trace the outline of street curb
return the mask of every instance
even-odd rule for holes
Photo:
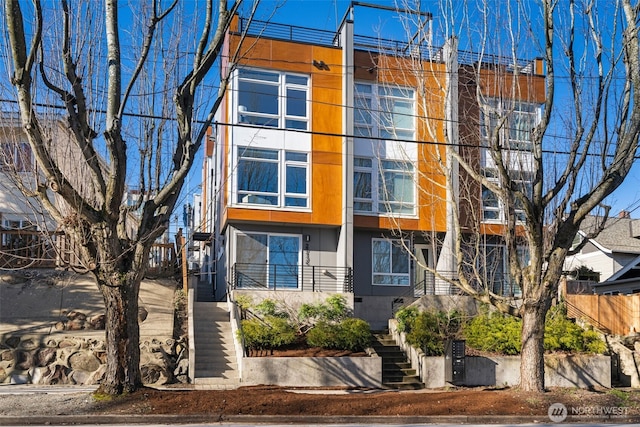
[[[137,425],[144,424],[195,424],[229,422],[258,425],[279,424],[433,424],[522,424],[551,423],[547,416],[477,415],[394,416],[305,416],[297,415],[293,416],[285,415],[222,415],[210,414],[176,415],[99,415],[83,414],[79,415],[25,416],[0,416],[0,426],[35,425],[67,425],[90,424],[96,425],[107,424]],[[640,423],[640,416],[622,417],[575,417],[571,416],[563,423],[596,423],[621,424]]]

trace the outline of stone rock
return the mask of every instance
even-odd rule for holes
[[[10,384],[15,384],[13,385],[20,384],[28,384],[30,380],[29,375],[25,374],[13,374],[12,376],[11,374]]]
[[[97,315],[92,317],[89,321],[89,323],[91,327],[91,329],[98,330],[105,330],[106,318],[104,314],[100,314],[102,315]]]
[[[76,320],[85,321],[87,317],[84,313],[73,310],[66,315],[66,317],[71,320]]]
[[[33,367],[33,355],[30,351],[25,351],[19,350],[21,351],[16,351],[16,365],[15,365],[18,370],[22,370],[27,371]]]
[[[59,321],[55,323],[54,328],[58,331],[62,331],[66,329],[66,325],[64,322],[60,321]]]
[[[50,369],[49,374],[45,380],[45,384],[51,385],[55,385],[68,384],[69,382],[68,375],[70,370],[65,366],[56,364],[49,367]]]
[[[9,350],[5,350],[5,351],[0,352],[0,360],[3,361],[9,361],[14,360],[14,356],[13,351]]]
[[[189,360],[185,358],[179,360],[173,372],[173,373],[176,378],[183,375],[188,375],[189,365]]]
[[[80,352],[76,352],[69,357],[68,362],[70,368],[74,371],[82,371],[90,373],[96,370],[101,366],[100,362],[93,354],[89,353]]]
[[[37,350],[34,356],[34,363],[36,367],[43,367],[53,363],[56,357],[56,350],[53,348],[45,348]]]
[[[13,337],[10,337],[5,340],[5,344],[10,348],[17,348],[21,340],[20,337],[16,336],[11,336]]]
[[[144,384],[155,385],[159,385],[166,384],[169,380],[166,369],[159,365],[152,364],[142,365],[141,368],[142,380]]]
[[[0,367],[0,383],[4,383],[7,379],[8,378],[8,374],[6,370],[4,368]]]
[[[100,384],[103,380],[105,378],[106,370],[106,365],[101,365],[99,369],[95,371],[87,378],[85,383],[83,384],[86,385],[93,385]]]
[[[33,338],[29,338],[22,340],[20,343],[20,348],[24,349],[25,350],[33,350],[37,348],[38,344],[34,342]]]
[[[75,340],[71,339],[66,339],[62,341],[61,341],[58,346],[60,348],[70,348],[68,347],[75,348],[79,348],[79,346],[77,342]]]
[[[148,315],[148,312],[144,306],[140,306],[138,312],[138,319],[140,323],[144,322],[146,319]]]

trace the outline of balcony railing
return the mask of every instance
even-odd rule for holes
[[[237,35],[246,30],[248,35],[256,37],[264,37],[273,39],[326,46],[340,47],[340,40],[336,32],[292,25],[281,24],[265,21],[240,18]],[[390,39],[361,35],[354,35],[354,48],[393,56],[408,57],[418,57],[425,61],[444,62],[442,47],[434,46],[424,42],[417,44],[413,41]],[[517,69],[519,73],[532,74],[535,69],[535,60],[522,59],[509,56],[473,52],[460,50],[458,54],[458,63],[466,65],[502,66],[508,71],[513,71]]]
[[[263,264],[237,263],[232,266],[230,286],[234,289],[279,290],[297,290],[315,292],[353,292],[353,276],[352,269],[348,267],[336,267],[301,265]]]

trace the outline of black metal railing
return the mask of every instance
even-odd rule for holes
[[[267,264],[236,263],[232,267],[230,285],[232,289],[283,290],[297,290],[317,292],[353,292],[353,273],[351,267],[342,267],[299,265]]]
[[[248,36],[263,37],[281,40],[319,45],[340,47],[340,40],[336,32],[292,25],[276,23],[258,20],[250,20],[246,18],[239,18],[238,35],[246,31]],[[431,45],[425,42],[421,43],[410,42],[405,40],[388,39],[374,36],[354,35],[354,48],[387,55],[405,57],[418,57],[426,61],[444,62],[442,47]],[[458,63],[466,65],[484,65],[504,67],[508,71],[513,71],[517,69],[522,74],[533,74],[535,70],[535,60],[524,59],[501,55],[460,50],[457,55]]]

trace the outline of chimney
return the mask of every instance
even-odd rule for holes
[[[625,210],[623,210],[618,214],[618,218],[630,219],[630,212]]]

